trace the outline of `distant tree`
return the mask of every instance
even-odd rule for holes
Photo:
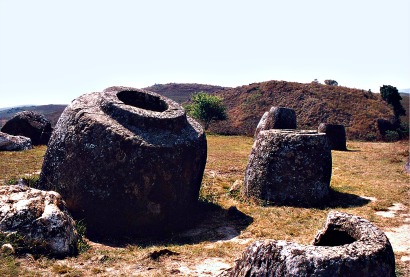
[[[338,82],[334,80],[328,79],[323,82],[327,85],[338,86]]]
[[[399,117],[406,114],[405,110],[402,105],[400,101],[402,98],[399,93],[397,88],[393,86],[389,85],[383,85],[380,89],[381,96],[383,100],[384,100],[389,104],[393,106],[394,113],[396,118],[399,119]]]
[[[314,79],[312,82],[312,83],[317,84],[321,83],[317,80],[319,79]]]
[[[185,107],[188,113],[188,114],[204,123],[205,130],[207,130],[211,121],[223,120],[227,119],[226,108],[223,104],[221,97],[213,95],[204,92],[200,92],[193,95],[191,101],[192,99],[192,104],[190,104]]]

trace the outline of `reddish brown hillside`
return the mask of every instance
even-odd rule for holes
[[[241,134],[252,135],[263,113],[273,106],[279,106],[293,108],[296,112],[298,129],[316,129],[321,122],[344,124],[346,128],[348,139],[363,139],[367,140],[379,138],[376,120],[380,118],[390,119],[393,115],[392,109],[376,94],[372,94],[362,90],[343,87],[310,83],[306,84],[281,81],[267,81],[215,92],[223,98],[227,108],[229,120],[211,124],[210,131],[225,134]]]
[[[211,93],[223,90],[227,88],[219,86],[208,85],[204,84],[190,83],[170,83],[168,84],[156,84],[152,86],[144,88],[147,90],[158,93],[171,99],[179,103],[185,102],[189,100],[192,94],[202,91],[204,92]]]

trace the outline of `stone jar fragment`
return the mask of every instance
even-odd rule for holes
[[[377,227],[367,220],[360,217],[335,211],[329,213],[323,230],[318,233],[314,240],[313,245],[301,245],[295,242],[271,240],[267,241],[258,241],[247,247],[231,272],[231,277],[248,276],[325,276],[353,276],[360,277],[364,276],[375,277],[384,276],[388,277],[395,276],[395,261],[392,247],[386,235]]]
[[[254,137],[256,138],[260,131],[264,130],[275,129],[296,129],[297,125],[296,120],[296,114],[294,110],[289,108],[281,107],[277,107],[273,106],[269,111],[264,113],[262,117],[257,126]]]
[[[5,133],[16,136],[23,136],[27,137],[31,139],[33,145],[47,145],[51,135],[52,129],[50,121],[41,114],[31,111],[24,111],[15,114],[10,120],[8,120],[2,128],[1,131]]]
[[[347,150],[346,143],[346,133],[344,125],[337,124],[333,124],[321,123],[318,128],[318,132],[321,133],[325,133],[328,138],[331,149],[334,150],[346,151]]]
[[[73,101],[64,111],[55,128],[46,153],[39,182],[40,188],[53,189],[61,193],[65,200],[69,209],[76,218],[85,218],[88,233],[98,236],[145,235],[160,234],[180,229],[190,222],[190,214],[197,202],[207,155],[207,145],[204,131],[198,123],[186,115],[184,109],[176,102],[152,92],[128,87],[112,87],[103,91],[83,95]]]

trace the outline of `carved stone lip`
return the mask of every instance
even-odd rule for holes
[[[156,93],[145,90],[129,87],[122,87],[118,86],[105,89],[101,94],[101,101],[100,105],[102,110],[108,115],[120,122],[125,120],[132,125],[138,125],[140,129],[146,127],[153,128],[170,129],[175,131],[184,127],[187,122],[187,117],[184,109],[181,109],[180,105],[172,100]]]

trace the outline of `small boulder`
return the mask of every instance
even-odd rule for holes
[[[344,125],[337,124],[333,124],[321,123],[318,128],[318,132],[321,133],[325,133],[328,138],[331,149],[334,150],[346,151],[347,150],[346,143],[346,133]]]
[[[296,114],[294,110],[289,108],[281,107],[272,107],[269,111],[264,113],[262,117],[257,126],[254,137],[255,136],[256,138],[260,131],[264,130],[275,129],[296,129],[297,126],[296,121]]]
[[[333,211],[329,213],[323,230],[319,232],[314,241],[313,245],[302,245],[293,242],[272,240],[266,241],[258,241],[250,245],[244,252],[231,272],[231,277],[248,276],[363,276],[377,277],[382,276],[395,276],[395,261],[392,247],[386,235],[378,228],[370,222],[360,217],[340,212]]]
[[[279,205],[312,206],[322,203],[329,193],[332,167],[332,162],[331,151],[325,134],[319,134],[315,131],[272,130],[261,131],[257,137],[252,148],[245,174],[245,178],[242,192],[246,197],[269,201],[268,204]]]
[[[12,185],[10,186],[0,186],[0,235],[12,238],[18,238],[19,242],[23,238],[23,243],[22,248],[54,256],[62,257],[77,253],[77,243],[78,237],[74,221],[66,210],[65,203],[59,194],[53,191],[43,191],[25,186]]]
[[[50,121],[40,114],[32,111],[24,111],[15,114],[14,117],[7,121],[4,125],[1,130],[2,132],[17,136],[22,136],[29,137],[32,141],[33,145],[47,145],[51,135],[52,129]]]
[[[0,132],[0,151],[19,151],[32,149],[32,146],[31,139],[27,137],[21,136],[15,136]]]

